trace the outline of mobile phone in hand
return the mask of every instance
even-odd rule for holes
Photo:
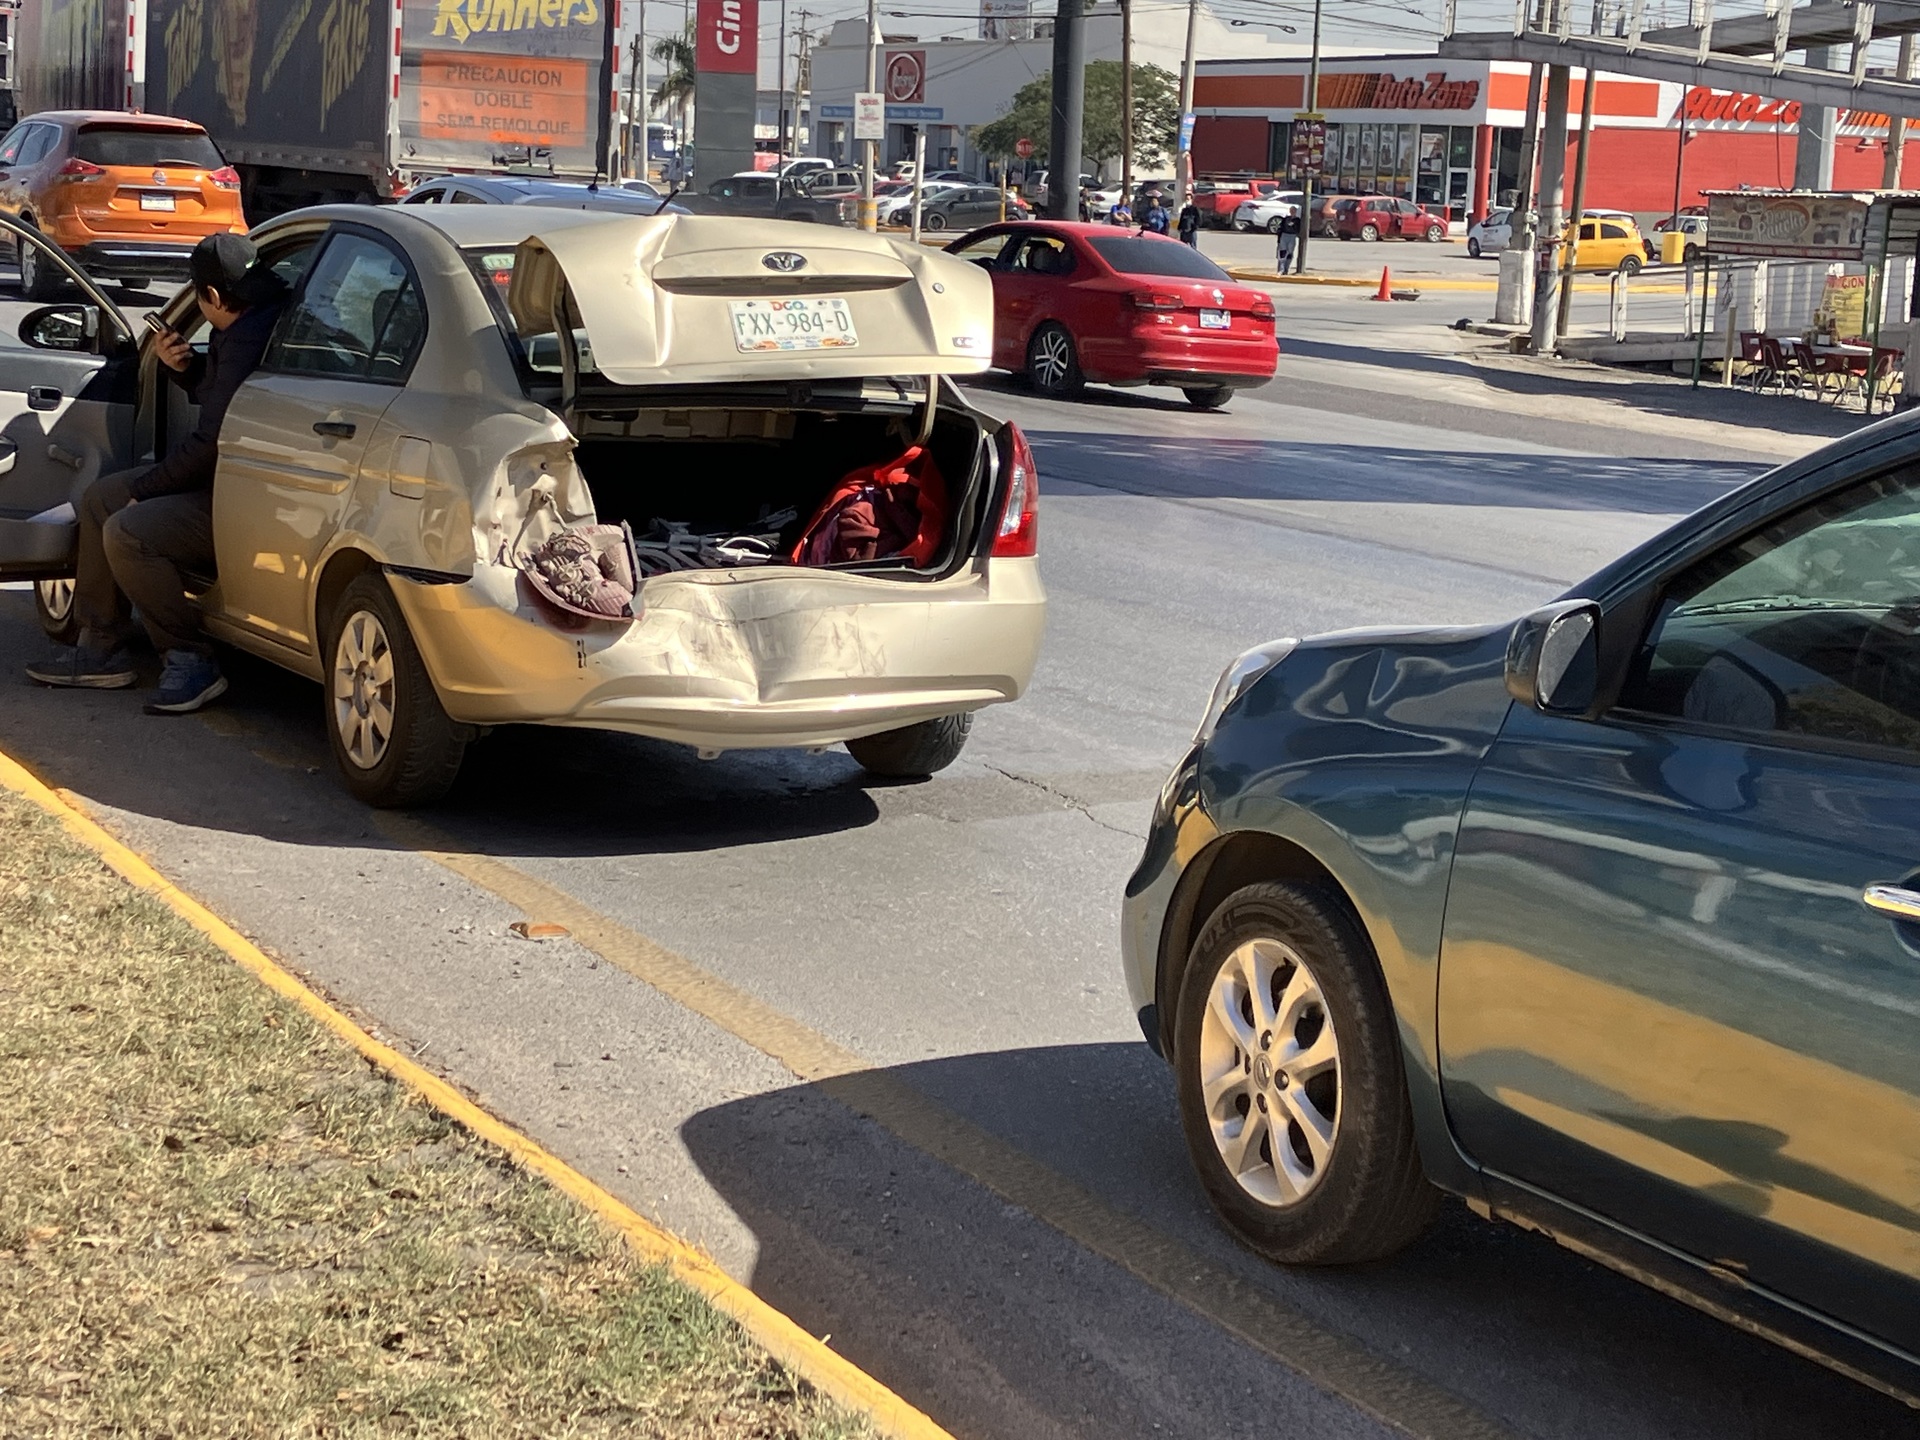
[[[153,334],[158,335],[168,333],[170,329],[156,314],[149,312],[142,316],[143,322]]]

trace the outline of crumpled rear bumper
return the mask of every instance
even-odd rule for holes
[[[1035,559],[998,559],[945,581],[917,582],[802,569],[717,570],[655,577],[644,585],[642,618],[568,633],[545,620],[508,567],[480,566],[464,585],[426,584],[395,576],[392,585],[450,716],[470,724],[546,723],[618,730],[715,749],[828,744],[1017,698],[1032,678],[1044,623],[1045,598]]]

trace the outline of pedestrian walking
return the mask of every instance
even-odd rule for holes
[[[1194,200],[1192,191],[1188,190],[1184,205],[1178,214],[1177,227],[1180,240],[1189,246],[1197,249],[1199,233],[1201,226],[1201,214]]]
[[[1090,222],[1092,218],[1091,209],[1091,192],[1088,186],[1082,185],[1079,190],[1078,211],[1080,221],[1084,223]]]
[[[1279,275],[1290,274],[1293,268],[1298,245],[1300,222],[1298,210],[1293,208],[1282,215],[1276,238],[1277,245],[1276,270]]]
[[[1143,229],[1149,232],[1166,236],[1171,228],[1172,218],[1165,204],[1161,192],[1157,191],[1148,192],[1147,201],[1148,208],[1143,219]]]

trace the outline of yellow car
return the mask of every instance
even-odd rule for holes
[[[1575,246],[1573,268],[1577,271],[1619,271],[1626,274],[1636,273],[1645,262],[1645,243],[1634,220],[1624,215],[1589,216],[1579,220],[1576,225],[1568,224],[1563,243]]]

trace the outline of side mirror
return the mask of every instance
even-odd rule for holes
[[[100,316],[92,305],[67,303],[45,306],[29,312],[21,321],[18,333],[22,343],[34,348],[77,353],[98,353],[100,337]]]
[[[1511,633],[1505,663],[1507,689],[1514,698],[1546,713],[1579,715],[1590,712],[1597,693],[1600,608],[1590,600],[1560,601],[1536,611],[1518,622]]]

